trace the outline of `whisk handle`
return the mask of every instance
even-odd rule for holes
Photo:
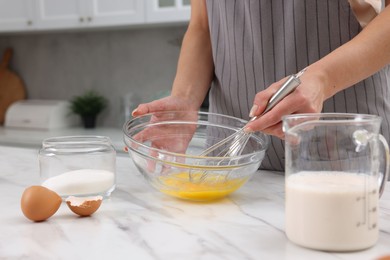
[[[262,115],[255,116],[250,119],[249,122],[251,122],[255,120],[266,113],[270,110],[281,100],[288,95],[293,91],[301,84],[300,77],[306,70],[306,68],[303,69],[297,73],[290,76],[283,84],[273,96],[271,96],[265,109],[261,114]]]
[[[295,74],[291,75],[279,89],[270,99],[268,102],[266,109],[263,111],[261,115],[265,114],[266,113],[270,110],[281,100],[288,95],[298,87],[301,83],[300,79],[299,78],[303,73],[306,69],[306,68]]]

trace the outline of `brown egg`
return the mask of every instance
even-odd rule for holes
[[[66,202],[69,208],[76,214],[82,216],[89,216],[96,212],[100,206],[102,202],[102,196],[88,197],[77,197],[71,196],[66,199]]]
[[[29,219],[36,222],[45,220],[52,216],[55,212],[56,213],[60,206],[62,201],[62,199],[57,193],[42,186],[32,186],[24,190],[21,199],[21,208],[24,215]]]

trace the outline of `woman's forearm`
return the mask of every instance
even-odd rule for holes
[[[210,36],[208,26],[207,15],[205,7],[200,3],[205,0],[197,0],[196,4],[197,6],[192,5],[191,21],[183,40],[182,47],[178,63],[177,71],[172,90],[172,95],[192,100],[194,108],[199,108],[203,101],[206,95],[211,83],[213,75],[213,63]]]
[[[372,20],[362,32],[353,39],[310,66],[308,70],[318,74],[325,82],[325,97],[328,98],[340,91],[368,77],[390,63],[390,6],[387,6],[376,18]]]

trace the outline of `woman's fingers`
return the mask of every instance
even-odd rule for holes
[[[257,119],[249,123],[248,123],[247,127],[248,131],[262,131],[262,132],[271,130],[267,128],[269,128],[280,123],[282,118],[284,115],[296,113],[299,109],[300,105],[292,94],[286,97],[282,100],[273,108],[268,112],[261,116]]]
[[[266,134],[275,136],[281,139],[284,139],[284,133],[282,129],[282,122],[280,122],[263,130],[262,132]]]
[[[277,92],[277,91],[286,79],[285,78],[271,85],[267,89],[256,94],[254,101],[255,107],[251,111],[252,116],[260,116],[257,120],[248,123],[247,127],[247,131],[261,131],[265,133],[281,137],[283,136],[282,129],[282,117],[289,114],[308,113],[317,113],[321,112],[325,98],[324,89],[325,83],[320,81],[322,80],[315,75],[311,75],[306,72],[301,78],[302,84],[295,89],[295,90],[284,98],[269,111],[263,115],[261,115],[262,111],[266,108],[266,104],[273,94]]]
[[[200,108],[194,104],[196,104],[197,103],[193,101],[195,100],[171,96],[169,96],[147,103],[139,104],[137,108],[132,111],[132,116],[137,117],[135,116],[140,116],[145,114],[150,113],[162,111],[196,111]]]
[[[256,94],[254,100],[253,105],[250,111],[249,117],[252,117],[260,115],[266,108],[267,104],[270,99],[278,90],[284,81],[286,79],[283,79],[271,85],[266,89]]]
[[[301,113],[313,113],[320,112],[322,108],[322,103],[320,106],[318,103],[314,102],[306,95],[302,91],[302,89],[297,88],[294,92],[287,96],[283,99],[272,109],[268,112],[261,116],[256,120],[248,124],[247,127],[248,131],[259,131],[276,136],[281,137],[283,136],[282,125],[282,117],[286,115]]]
[[[134,117],[158,111],[164,111],[169,104],[170,103],[166,104],[168,102],[165,98],[157,100],[148,103],[140,104],[139,104],[137,108],[133,110],[132,115]]]

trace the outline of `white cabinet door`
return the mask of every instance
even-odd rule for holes
[[[37,2],[36,7],[38,15],[37,22],[37,27],[40,29],[55,29],[72,28],[95,27],[119,25],[127,25],[143,23],[145,18],[144,11],[144,0],[34,0]]]
[[[13,31],[28,30],[34,27],[34,15],[33,0],[0,0],[0,31]]]
[[[88,26],[97,26],[128,25],[144,23],[145,19],[144,10],[144,2],[149,0],[89,0],[88,5],[86,18],[89,23]]]
[[[86,12],[85,0],[82,1],[78,0],[35,0],[35,7],[37,15],[36,21],[36,25],[38,29],[55,29],[72,28],[76,28],[85,25],[87,21],[84,17]]]
[[[72,29],[92,27],[117,26],[125,26],[137,24],[152,23],[183,22],[189,21],[190,15],[190,0],[0,0],[0,32],[15,31],[58,29]]]
[[[146,22],[149,23],[172,22],[185,22],[189,21],[190,17],[190,1],[188,0],[145,0],[146,5]],[[199,0],[194,0],[197,1]]]

